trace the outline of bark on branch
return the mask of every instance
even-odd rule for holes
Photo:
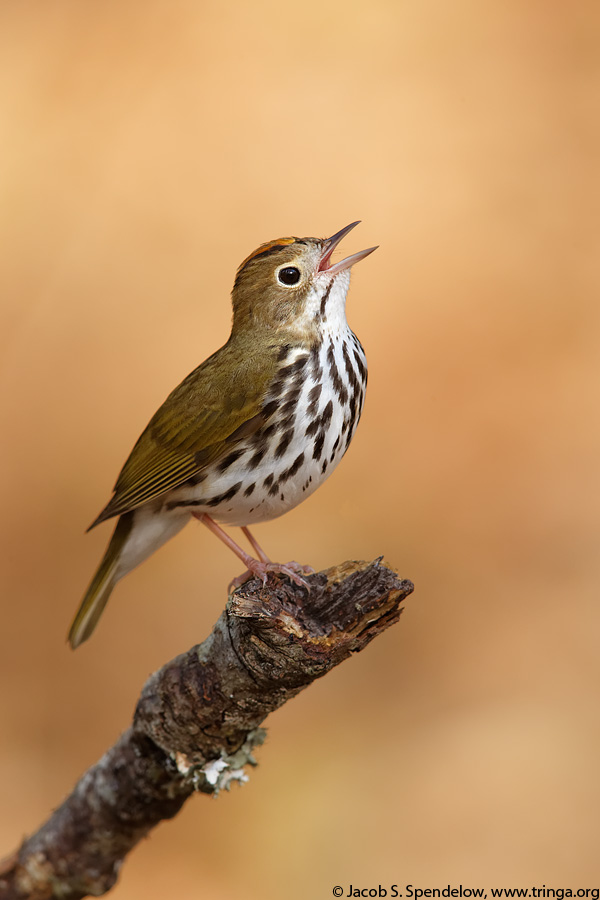
[[[215,793],[247,778],[243,766],[255,764],[252,750],[263,741],[265,732],[259,727],[267,715],[349,656],[358,651],[399,618],[402,602],[414,586],[378,561],[370,563],[352,561],[308,577],[310,592],[285,580],[271,577],[264,588],[258,581],[249,581],[231,596],[210,637],[155,672],[144,685],[131,726],[108,752],[82,776],[71,794],[43,826],[0,865],[0,900],[47,900],[52,897],[74,900],[88,895],[99,896],[114,886],[123,858],[159,821],[173,817],[193,792]]]

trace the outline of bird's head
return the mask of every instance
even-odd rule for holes
[[[281,238],[261,245],[243,261],[238,270],[232,294],[234,328],[259,328],[263,327],[284,328],[303,332],[316,330],[325,317],[344,316],[345,299],[349,284],[351,267],[376,249],[371,247],[332,264],[331,255],[340,242],[359,222],[347,226],[329,238]]]

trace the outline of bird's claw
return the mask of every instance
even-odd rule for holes
[[[283,564],[268,562],[262,562],[258,560],[252,560],[252,564],[249,566],[248,570],[241,575],[233,578],[229,585],[228,589],[230,593],[235,589],[253,577],[259,577],[265,586],[269,573],[278,574],[286,576],[293,582],[299,586],[309,588],[306,580],[302,578],[300,573],[305,574],[311,574],[315,570],[308,566],[304,566],[293,561],[287,564]]]
[[[309,575],[315,573],[315,569],[309,565],[305,565],[298,563],[294,561],[291,561],[286,564],[286,567],[292,570],[296,573],[300,575],[304,574]]]

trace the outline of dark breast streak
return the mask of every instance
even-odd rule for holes
[[[321,474],[325,474],[329,465],[346,452],[359,420],[364,400],[367,371],[361,356],[363,352],[357,338],[350,331],[350,336],[345,335],[337,343],[330,339],[320,356],[323,360],[323,366],[317,356],[313,362],[313,376],[319,379],[309,394],[310,403],[307,410],[310,420],[305,430],[305,437],[313,439],[312,458],[321,464]],[[335,404],[343,413],[343,424],[337,431],[328,458],[322,458],[328,432],[333,425]],[[339,451],[343,439],[343,450]],[[352,353],[355,357],[353,364]]]
[[[271,386],[260,414],[263,422],[251,435],[246,436],[220,460],[208,467],[196,484],[202,485],[193,498],[182,498],[168,503],[166,508],[185,507],[207,508],[218,513],[218,507],[235,507],[235,497],[253,504],[251,512],[262,503],[278,497],[285,503],[285,492],[294,478],[301,477],[305,492],[311,483],[314,488],[326,474],[328,467],[338,462],[347,450],[361,414],[367,375],[362,347],[351,331],[338,338],[314,345],[309,353],[301,353],[289,363],[292,347],[282,347],[280,355],[281,365]],[[221,476],[229,476],[229,485],[221,491],[217,489]],[[335,436],[330,430],[336,427]]]

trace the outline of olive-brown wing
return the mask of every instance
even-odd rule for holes
[[[192,372],[169,396],[154,416],[136,443],[117,480],[112,499],[89,528],[111,517],[127,512],[199,475],[205,467],[231,451],[236,442],[260,427],[264,420],[261,412],[268,389],[277,369],[276,355],[267,353],[260,356],[243,346],[237,347],[228,344]]]

